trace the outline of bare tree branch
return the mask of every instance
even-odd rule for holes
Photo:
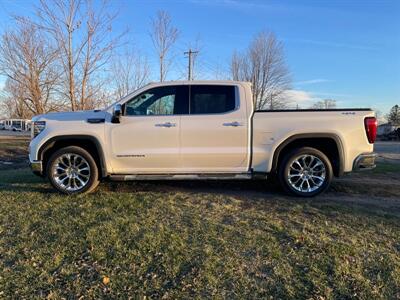
[[[171,22],[171,17],[167,12],[163,11],[159,11],[156,18],[152,20],[152,29],[150,33],[151,38],[155,49],[158,56],[159,62],[160,82],[165,81],[169,68],[172,62],[172,60],[169,55],[172,47],[175,43],[179,35],[178,29],[173,26]]]

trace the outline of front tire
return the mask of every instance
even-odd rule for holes
[[[330,186],[333,176],[332,166],[328,157],[323,153],[315,148],[307,147],[296,149],[286,155],[283,159],[282,163],[279,167],[278,177],[281,185],[285,191],[292,195],[303,197],[313,197],[325,191]]]
[[[89,152],[82,148],[75,146],[69,146],[58,150],[51,156],[47,164],[47,175],[52,186],[60,192],[66,194],[79,194],[88,193],[94,190],[99,183],[99,172],[95,161]]]

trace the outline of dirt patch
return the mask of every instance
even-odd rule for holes
[[[23,168],[27,167],[29,163],[28,157],[28,153],[29,139],[25,137],[4,137],[4,136],[0,138],[0,170]]]

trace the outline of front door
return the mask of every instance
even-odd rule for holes
[[[124,108],[124,112],[119,124],[111,124],[110,133],[111,150],[113,157],[112,164],[113,172],[120,174],[134,174],[142,173],[153,174],[171,172],[178,172],[180,163],[180,115],[187,112],[185,111],[187,104],[187,86],[164,86],[150,89],[144,92],[125,103]]]

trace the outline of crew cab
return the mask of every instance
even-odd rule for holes
[[[308,197],[317,195],[329,187],[333,178],[355,170],[373,168],[375,164],[373,145],[376,135],[377,123],[374,112],[369,109],[287,110],[254,110],[251,83],[230,81],[182,81],[150,84],[136,91],[103,110],[51,113],[33,117],[29,159],[34,173],[47,177],[52,185],[59,191],[66,194],[85,193],[93,191],[101,180],[141,180],[244,179],[265,179],[270,176],[276,176],[285,191],[293,195]]]

